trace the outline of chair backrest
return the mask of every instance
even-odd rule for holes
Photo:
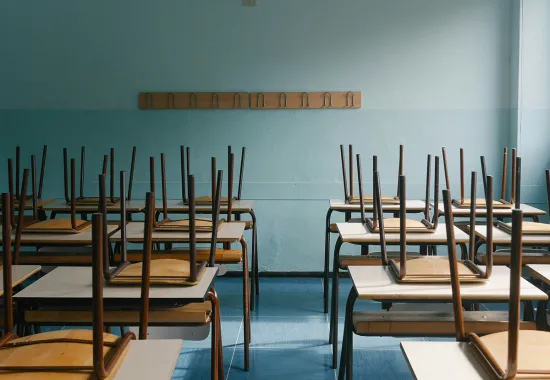
[[[4,307],[4,320],[3,325],[4,331],[4,335],[12,334],[14,329],[13,318],[12,280],[12,273],[11,269],[12,263],[11,231],[12,221],[11,222],[12,214],[11,210],[12,202],[12,193],[2,193],[2,216],[3,260],[3,285],[4,293],[3,297]]]

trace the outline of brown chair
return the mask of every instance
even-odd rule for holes
[[[168,213],[168,203],[166,188],[166,165],[164,152],[161,155],[161,166],[162,188],[163,220],[154,223],[153,231],[178,232],[188,232],[190,229],[190,219],[186,218],[177,220],[170,219]],[[195,218],[195,230],[201,232],[211,232],[213,227],[212,220],[204,218]],[[150,157],[150,173],[152,186],[154,186],[154,158]],[[214,184],[213,186],[214,196],[216,191],[215,172],[213,178]],[[215,158],[212,158],[213,164],[213,170],[215,170]],[[216,227],[218,228],[221,226],[221,222]],[[228,196],[232,196],[230,192]]]
[[[42,378],[50,377],[60,379],[88,379],[92,375],[100,379],[115,375],[122,362],[130,341],[136,338],[133,333],[127,333],[120,337],[110,334],[104,333],[103,318],[103,282],[102,273],[103,247],[102,216],[96,213],[93,217],[93,250],[94,254],[93,267],[93,330],[67,330],[47,332],[20,338],[13,331],[13,305],[11,281],[11,236],[8,228],[3,228],[3,270],[4,292],[4,335],[0,340],[0,374],[22,379],[38,376]],[[146,319],[148,300],[148,288],[142,290],[142,305],[140,315],[140,337],[146,337]],[[9,212],[4,212],[3,217],[4,226],[10,225]],[[9,203],[9,194],[3,194],[4,203]],[[143,276],[147,279],[146,267]]]
[[[14,198],[14,205],[18,206],[21,195],[19,192],[20,188],[20,147],[17,145],[16,150],[15,190],[14,192],[13,171],[13,162],[12,158],[8,159],[8,183],[10,195],[11,193]],[[47,156],[47,147],[45,144],[43,147],[39,182],[38,187],[38,192],[36,195],[36,199],[41,199],[42,195],[43,185],[45,173]],[[33,198],[33,194],[29,195],[27,194],[25,198],[27,201],[31,201]],[[12,220],[13,224],[16,221]],[[31,157],[31,161],[33,160]]]
[[[344,198],[347,204],[359,203],[360,199],[354,196],[354,187],[353,180],[354,176],[353,169],[353,147],[350,143],[349,148],[349,181],[350,189],[348,194],[346,168],[345,159],[344,146],[340,145],[341,160],[342,168],[344,191]],[[382,196],[383,203],[388,204],[399,204],[400,193],[399,186],[395,197]],[[403,175],[404,157],[404,145],[400,145],[399,162],[399,176]],[[368,195],[364,194],[363,203],[374,203],[374,199],[372,195]],[[373,171],[377,171],[377,158],[375,158],[373,162]]]
[[[512,212],[512,242],[511,255],[509,316],[508,331],[491,334],[480,337],[474,333],[466,333],[464,326],[464,319],[462,309],[462,300],[460,292],[459,275],[453,232],[452,228],[448,228],[449,238],[448,242],[449,262],[452,280],[454,315],[455,313],[456,340],[469,343],[478,355],[482,365],[486,366],[495,378],[501,379],[538,378],[550,378],[550,363],[548,359],[550,352],[550,332],[542,331],[528,331],[520,330],[520,289],[522,265],[522,226],[523,212],[515,208]]]
[[[448,270],[448,266],[447,259],[437,256],[419,256],[407,259],[407,248],[406,244],[407,234],[405,213],[400,210],[400,239],[399,262],[393,259],[388,259],[386,251],[386,247],[385,230],[383,225],[384,221],[381,216],[380,211],[378,211],[381,225],[379,229],[382,254],[382,261],[384,265],[388,265],[397,282],[412,283],[447,283],[451,281],[451,274]],[[490,277],[492,269],[492,259],[484,272],[475,264],[472,259],[460,260],[460,282],[480,282],[484,281]],[[454,230],[454,220],[449,196],[451,191],[445,189],[444,194],[444,202],[447,233],[449,229]],[[379,177],[377,174],[375,177],[376,189],[375,187],[376,194],[380,194],[380,186]],[[475,172],[472,176],[472,194],[475,200]],[[401,177],[402,195],[406,197],[406,191],[404,185],[404,177]],[[470,236],[470,247],[475,243],[475,236]],[[475,210],[473,213],[473,226],[475,229]],[[487,214],[492,215],[492,209],[489,209]],[[491,258],[492,248],[488,254]],[[492,178],[489,186],[492,188]],[[378,206],[381,211],[380,201]]]
[[[110,192],[107,201],[107,206],[114,206],[121,200],[114,195],[114,187],[115,165],[114,161],[115,157],[115,152],[114,148],[110,148],[110,155],[104,155],[103,157],[102,174],[107,176],[107,166],[110,166],[109,172],[110,178]],[[76,204],[80,206],[91,206],[99,205],[99,197],[88,197],[84,195],[85,177],[85,147],[81,147],[80,177],[80,184],[79,195],[76,199]],[[64,166],[64,179],[65,199],[68,205],[70,204],[68,184],[68,179],[67,168],[68,162],[67,149],[63,148]],[[132,152],[130,174],[130,180],[128,192],[128,199],[131,199],[136,155],[136,147],[133,147]]]
[[[514,207],[515,200],[516,178],[516,149],[512,149],[512,191],[510,200],[506,200],[507,169],[508,153],[508,148],[504,148],[502,178],[501,195],[501,199],[497,200],[493,200],[493,208],[510,208]],[[464,149],[460,148],[460,186],[461,190],[460,195],[460,199],[453,199],[452,203],[454,207],[463,208],[470,208],[471,199],[465,199],[464,160]],[[442,150],[444,165],[444,169],[446,181],[446,188],[450,191],[450,180],[448,171],[446,151],[444,146]],[[487,178],[485,162],[485,157],[481,155],[481,165],[484,184],[484,188],[486,191],[486,178]],[[486,208],[486,198],[478,198],[476,201],[477,205],[481,208]]]
[[[369,229],[373,232],[378,232],[379,228],[384,228],[386,233],[400,233],[401,228],[406,228],[407,232],[422,233],[433,233],[437,230],[439,215],[439,211],[438,207],[434,207],[434,215],[432,221],[430,219],[430,193],[431,171],[431,155],[428,155],[427,160],[426,191],[424,218],[420,221],[410,219],[406,219],[406,200],[403,194],[406,194],[406,180],[404,175],[399,176],[400,199],[399,197],[400,207],[400,218],[385,218],[382,224],[377,208],[384,206],[380,195],[379,182],[375,177],[379,176],[378,171],[374,171],[374,180],[373,182],[375,198],[374,210],[372,219],[368,218],[366,221]],[[439,157],[435,156],[435,171],[434,192],[435,204],[439,203]],[[402,219],[401,215],[405,217],[405,224],[401,223]],[[373,160],[376,168],[376,155]],[[361,202],[362,207],[364,202]]]
[[[206,261],[202,262],[197,262],[196,257],[196,235],[194,195],[195,189],[193,176],[188,176],[189,208],[190,261],[169,258],[153,260],[151,268],[151,284],[157,285],[161,284],[189,286],[199,284],[206,267]],[[111,271],[107,266],[105,269],[105,276],[109,284],[135,284],[140,282],[139,271],[141,270],[142,262],[132,263],[126,258],[126,249],[125,212],[121,211],[122,243],[120,265],[115,269]],[[144,242],[151,241],[155,222],[155,198],[154,193],[148,192],[146,198],[146,217],[144,227]],[[217,231],[213,235],[217,235]]]
[[[546,223],[534,222],[528,222],[524,221],[522,224],[522,235],[550,235],[550,224]],[[515,208],[520,210],[520,201],[521,193],[520,195],[521,163],[521,159],[519,156],[517,159],[517,176],[518,180],[516,183],[516,188],[515,192],[516,196],[515,201]],[[510,234],[512,233],[512,225],[513,224],[501,221],[496,221],[496,227]],[[547,199],[550,206],[550,170],[546,170],[546,183]]]
[[[76,218],[76,211],[75,168],[75,162],[73,158],[71,161],[71,196],[70,203],[71,207],[70,214],[70,218],[42,220],[38,220],[38,212],[37,208],[36,195],[33,195],[33,214],[31,220],[24,220],[25,203],[25,199],[22,197],[19,205],[19,215],[22,222],[17,224],[17,230],[23,233],[44,233],[67,234],[74,234],[79,233],[91,228],[91,222],[82,220]],[[26,193],[28,181],[28,169],[25,169],[23,174],[22,193]],[[35,190],[36,182],[35,170],[36,168],[34,157],[32,158],[32,186]],[[33,194],[37,193],[33,189]]]

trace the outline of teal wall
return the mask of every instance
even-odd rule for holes
[[[458,148],[466,148],[467,169],[479,169],[479,154],[486,154],[490,171],[498,177],[501,149],[516,137],[512,49],[513,0],[345,0],[258,0],[257,7],[243,7],[240,0],[174,1],[121,0],[115,1],[22,0],[15,2],[0,2],[0,125],[10,136],[0,141],[0,161],[13,154],[15,144],[21,144],[25,152],[39,152],[42,143],[49,144],[50,158],[44,194],[58,197],[62,195],[61,148],[70,145],[75,156],[81,144],[88,146],[89,192],[95,189],[91,174],[98,170],[102,154],[110,147],[117,147],[117,169],[127,167],[132,146],[137,144],[139,156],[135,193],[141,199],[148,185],[147,156],[165,151],[168,158],[169,197],[179,196],[178,151],[180,144],[192,146],[194,170],[202,193],[209,190],[209,158],[216,154],[224,166],[226,145],[247,146],[244,198],[258,200],[256,208],[259,222],[261,271],[317,271],[322,269],[324,219],[329,199],[342,197],[338,144],[354,143],[367,168],[372,154],[379,154],[383,185],[389,192],[395,190],[398,144],[405,144],[409,197],[422,197],[426,153],[438,154],[442,145],[448,147],[454,189],[458,189]],[[138,111],[136,94],[140,91],[308,91],[361,89],[364,107],[359,110],[247,111]]]

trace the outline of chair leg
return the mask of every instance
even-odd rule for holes
[[[332,295],[332,312],[331,316],[332,336],[332,347],[333,353],[332,364],[332,368],[337,368],[338,350],[338,301],[339,263],[339,252],[341,247],[343,243],[341,237],[339,237],[336,243],[334,255],[333,266],[333,272]]]
[[[330,229],[330,225],[332,210],[329,209],[327,213],[326,219],[325,232],[325,247],[324,270],[324,284],[323,288],[324,306],[324,313],[327,314],[328,312],[328,305],[329,295],[328,297],[329,279],[330,245],[330,236],[331,232]]]
[[[211,330],[211,380],[218,380],[219,372],[219,343],[220,327],[218,323],[219,321],[219,304],[217,296],[214,289],[212,288],[208,295],[212,303]]]
[[[255,293],[256,277],[256,273],[255,269],[256,265],[256,259],[254,251],[255,251],[254,246],[255,240],[254,231],[252,231],[252,238],[251,259],[250,272],[249,272],[251,277],[250,288],[250,309],[254,311],[255,303]],[[246,270],[249,271],[248,267],[247,266]]]
[[[252,249],[252,253],[255,258],[253,268],[255,272],[255,290],[256,296],[259,296],[259,265],[258,246],[257,223],[256,217],[254,211],[251,209],[250,214],[253,225],[252,226],[252,232],[253,238],[252,245],[253,245]]]

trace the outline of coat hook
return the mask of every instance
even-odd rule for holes
[[[168,101],[167,107],[168,109],[173,108],[171,109],[175,108],[175,94],[171,92],[167,94],[167,103]]]
[[[242,108],[242,102],[241,93],[236,92],[234,93],[233,94],[233,108]]]
[[[257,108],[264,108],[265,106],[265,98],[264,94],[260,92],[260,93],[257,94]],[[261,102],[260,104],[260,100],[261,98]]]
[[[346,107],[355,107],[354,98],[354,93],[353,91],[349,91],[346,95]],[[351,106],[349,103],[349,99],[351,95]]]
[[[216,93],[212,93],[212,107],[215,108],[219,108],[220,106],[220,98],[219,93],[215,92]]]
[[[287,108],[287,94],[285,92],[281,92],[279,98],[279,107],[282,108]],[[283,98],[284,100],[284,105],[283,102]]]
[[[310,107],[309,98],[309,93],[305,92],[302,92],[301,95],[301,107],[304,108],[304,107],[308,108]]]
[[[145,100],[146,108],[151,109],[153,109],[153,94],[149,92],[145,94]]]
[[[195,93],[190,93],[189,96],[189,108],[197,108],[197,94]]]
[[[323,107],[332,107],[332,94],[329,92],[325,92],[323,96]],[[328,106],[327,104],[327,96],[329,101]]]

